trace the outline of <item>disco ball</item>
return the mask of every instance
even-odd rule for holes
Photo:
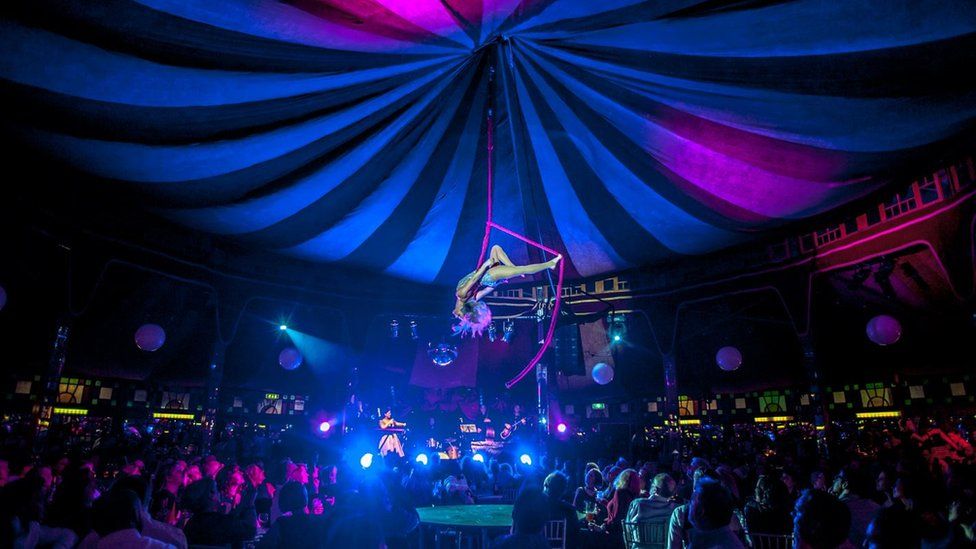
[[[458,355],[458,352],[456,346],[446,343],[440,343],[435,346],[431,346],[428,351],[428,354],[433,364],[437,366],[444,367],[448,366],[454,362]]]

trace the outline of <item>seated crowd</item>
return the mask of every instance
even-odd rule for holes
[[[422,464],[389,456],[368,470],[343,463],[319,467],[287,459],[234,461],[223,456],[158,456],[148,453],[115,468],[91,456],[61,457],[11,466],[0,460],[0,539],[4,547],[100,548],[283,547],[290,549],[336,547],[418,547],[420,539],[418,506],[513,503],[511,532],[496,537],[491,545],[500,548],[549,548],[544,530],[555,520],[568,548],[666,547],[671,548],[751,547],[846,548],[976,547],[976,482],[972,444],[963,433],[946,425],[918,430],[907,420],[897,429],[853,430],[831,447],[828,457],[809,448],[812,439],[799,433],[738,432],[686,440],[687,453],[633,461],[623,458],[591,462],[539,459],[536,465],[515,464],[506,456],[476,462],[471,456]]]

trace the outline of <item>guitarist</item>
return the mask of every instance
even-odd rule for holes
[[[499,435],[501,439],[506,440],[510,438],[519,427],[524,426],[527,422],[527,417],[522,416],[520,404],[514,404],[513,409],[513,419],[511,423],[504,423],[504,427]]]

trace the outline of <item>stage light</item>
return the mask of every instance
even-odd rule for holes
[[[488,329],[488,336],[490,342],[495,342],[497,335],[497,328],[494,322],[490,322]]]
[[[615,344],[623,341],[626,331],[626,327],[623,316],[611,315],[609,322],[609,335],[611,342]]]
[[[484,463],[484,456],[480,453],[476,453],[472,456],[472,460],[480,463]]]
[[[329,432],[331,428],[331,424],[327,421],[324,421],[319,424],[319,431],[323,433],[325,433]]]
[[[502,339],[505,343],[509,343],[513,335],[514,331],[514,322],[510,320],[506,320],[503,324],[503,335]]]
[[[419,338],[418,331],[418,326],[416,320],[410,320],[410,336],[412,340],[416,340]]]
[[[390,337],[394,339],[398,338],[399,334],[399,322],[395,319],[390,322],[389,327],[390,333]]]
[[[532,464],[532,457],[527,454],[522,454],[520,457],[520,463],[524,465],[531,466]]]
[[[561,433],[565,433],[567,429],[567,427],[565,423],[559,423],[557,426],[557,432]]]
[[[282,331],[286,331],[288,328],[288,326],[284,324],[280,324],[282,325],[279,325],[279,330]]]
[[[362,456],[360,460],[360,464],[362,468],[367,469],[371,467],[373,463],[374,456],[370,453],[367,453]]]
[[[428,456],[425,454],[421,453],[416,456],[415,460],[417,463],[425,466],[428,465]]]

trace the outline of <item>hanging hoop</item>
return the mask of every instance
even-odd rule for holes
[[[481,250],[476,268],[481,265],[484,260],[488,247],[490,232],[494,228],[543,251],[550,254],[554,257],[560,255],[557,251],[541,244],[493,222],[493,160],[494,138],[493,109],[489,106],[487,117],[487,211],[485,231]],[[565,259],[558,263],[558,275],[554,299],[554,304],[549,326],[541,347],[525,367],[514,377],[505,384],[506,388],[510,389],[529,374],[544,355],[551,343],[559,313],[562,292]]]

